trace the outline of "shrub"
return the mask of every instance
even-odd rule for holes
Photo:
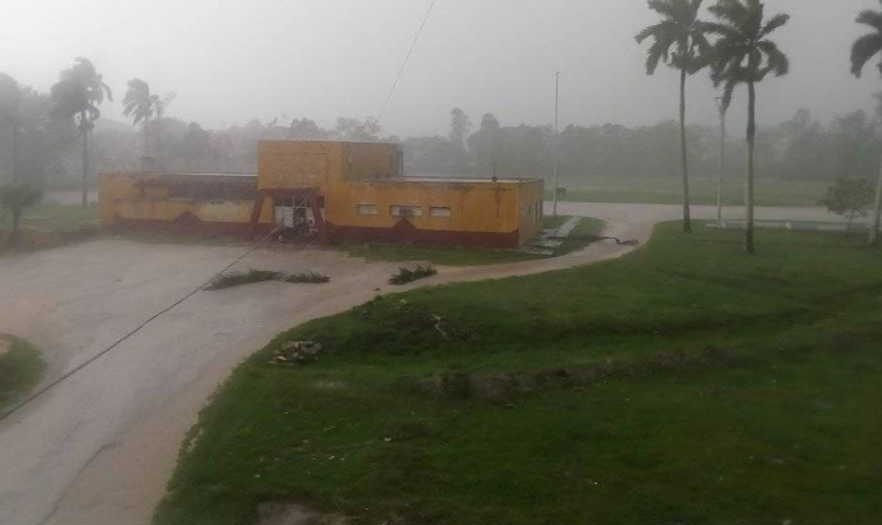
[[[219,275],[208,284],[205,288],[207,290],[218,290],[253,283],[269,281],[279,281],[291,283],[305,283],[318,284],[330,282],[330,277],[314,272],[306,272],[289,275],[281,272],[251,269],[247,272],[234,272]]]
[[[330,281],[329,277],[325,275],[314,272],[307,272],[303,273],[292,274],[286,277],[283,281],[290,283],[300,283],[317,284],[326,283]]]
[[[420,265],[412,270],[405,267],[401,267],[398,273],[394,275],[390,278],[389,283],[395,285],[401,285],[432,276],[437,274],[437,270],[432,265]]]

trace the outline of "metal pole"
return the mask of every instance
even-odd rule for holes
[[[554,186],[553,201],[553,212],[554,218],[558,216],[559,173],[559,86],[560,72],[555,72],[555,95],[554,118],[553,169],[553,182]]]

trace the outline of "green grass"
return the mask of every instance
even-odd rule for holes
[[[80,231],[85,228],[95,228],[99,225],[97,207],[93,206],[83,208],[78,205],[63,205],[46,203],[27,209],[23,214],[21,224],[22,228],[35,230],[43,232],[59,232],[63,233]],[[8,213],[0,212],[0,229],[7,229],[11,227],[11,218]]]
[[[467,247],[440,247],[374,243],[348,243],[342,247],[350,256],[375,261],[405,262],[410,261],[426,261],[443,266],[478,266],[519,262],[544,258],[544,256],[513,250],[486,249]],[[594,241],[593,236],[603,230],[605,222],[594,218],[583,218],[571,236],[553,256],[559,256],[581,249]],[[561,215],[557,217],[546,216],[543,221],[543,228],[548,229],[560,226],[571,217]]]
[[[237,369],[202,415],[155,517],[156,525],[252,523],[258,502],[291,500],[355,516],[355,523],[522,524],[805,524],[877,524],[882,514],[882,410],[882,322],[882,254],[844,236],[778,231],[757,231],[759,256],[743,255],[740,232],[700,229],[690,237],[678,233],[679,224],[661,225],[647,246],[619,260],[537,276],[422,289],[381,298],[337,316],[314,321],[284,333]],[[491,378],[514,373],[536,380],[531,388],[491,402],[467,387],[457,395],[432,395],[423,387],[431,377]],[[315,364],[293,368],[268,365],[274,351],[290,340],[315,340],[328,350]],[[611,371],[576,378],[575,371]]]
[[[46,365],[41,357],[39,352],[34,346],[23,340],[15,337],[0,334],[0,342],[8,345],[8,351],[0,355],[0,414],[8,409],[19,399],[38,383]]]
[[[680,204],[682,200],[682,181],[676,177],[629,178],[597,177],[593,176],[568,183],[567,195],[561,200],[575,202],[643,203],[662,204]],[[792,181],[759,178],[757,182],[756,191],[757,206],[798,206],[815,207],[833,181]],[[692,204],[715,205],[717,184],[714,178],[692,177],[689,183]],[[724,181],[723,198],[725,205],[744,205],[744,184],[742,180],[730,178]],[[546,200],[552,199],[551,192],[546,192]]]

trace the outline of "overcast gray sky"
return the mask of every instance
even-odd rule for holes
[[[129,77],[146,79],[157,92],[177,91],[170,115],[216,127],[256,118],[307,116],[329,126],[337,116],[377,116],[430,0],[42,0],[6,0],[0,42],[0,68],[24,83],[46,91],[75,56],[91,57],[115,92],[117,102],[104,108],[106,117],[120,118],[119,103]],[[643,72],[644,52],[632,39],[639,29],[656,19],[643,0],[439,0],[382,122],[386,131],[402,135],[446,133],[449,108],[460,105],[477,122],[483,112],[494,112],[504,124],[542,124],[551,122],[554,70],[562,70],[561,107],[563,124],[650,123],[676,116],[676,74],[666,70],[648,79]],[[799,107],[808,107],[823,119],[861,107],[871,107],[870,94],[882,88],[882,78],[871,68],[860,81],[849,76],[848,57],[850,42],[863,31],[852,21],[861,8],[880,8],[877,0],[766,0],[767,12],[790,12],[793,20],[776,35],[781,46],[792,58],[792,72],[786,79],[769,81],[760,88],[761,121],[776,122],[787,118]],[[714,91],[703,73],[690,82],[690,122],[715,123]],[[736,102],[735,117],[743,113],[743,95]]]

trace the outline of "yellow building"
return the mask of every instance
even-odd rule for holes
[[[538,234],[541,227],[543,186],[540,180],[499,179],[403,178],[401,149],[396,145],[379,143],[267,141],[259,143],[258,177],[202,174],[108,174],[101,177],[99,201],[102,221],[107,226],[143,226],[229,233],[258,234],[278,229],[299,234],[313,234],[326,241],[356,240],[467,245],[514,248]]]

